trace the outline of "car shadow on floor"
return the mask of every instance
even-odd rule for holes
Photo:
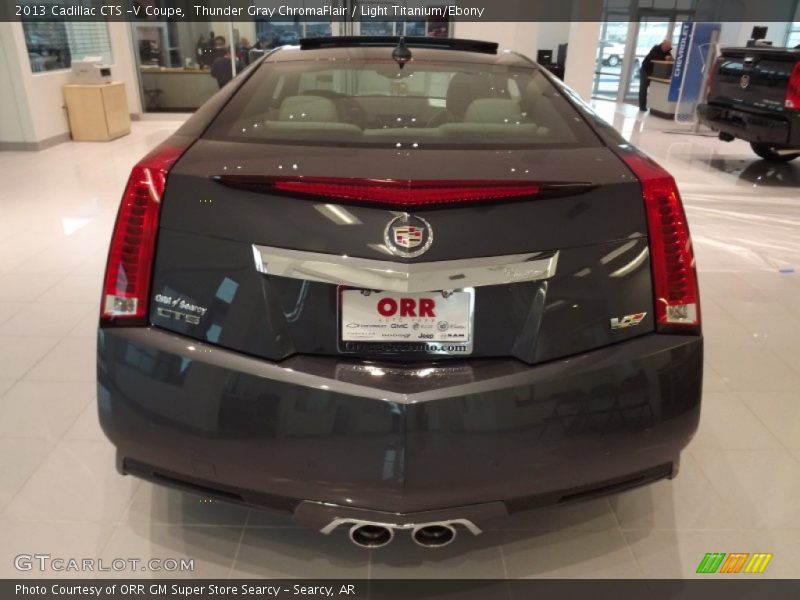
[[[516,514],[476,537],[461,528],[455,541],[447,547],[432,549],[416,546],[408,532],[399,532],[389,546],[371,550],[355,546],[348,538],[346,526],[328,535],[295,525],[290,518],[259,510],[214,501],[148,484],[143,498],[134,501],[129,516],[135,531],[127,534],[151,542],[150,548],[162,553],[197,558],[195,577],[221,576],[283,578],[440,578],[495,579],[534,577],[641,577],[641,572],[629,549],[609,500],[602,498],[585,502]],[[239,544],[232,551],[231,542],[238,534]],[[642,495],[640,502],[649,504],[650,494]],[[653,506],[640,506],[641,513],[646,514]]]
[[[800,187],[800,161],[796,160],[794,162],[780,163],[757,159],[751,160],[736,158],[726,158],[720,154],[707,159],[701,159],[714,169],[728,174],[737,175],[740,183],[754,186],[777,187]]]

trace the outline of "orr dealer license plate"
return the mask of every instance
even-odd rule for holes
[[[340,289],[339,307],[340,321],[340,351],[347,352],[429,353],[434,354],[468,354],[472,353],[473,337],[474,291],[470,288],[452,291],[434,292],[403,293],[353,289]]]

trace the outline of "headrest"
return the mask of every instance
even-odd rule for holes
[[[467,108],[464,118],[464,122],[475,123],[506,124],[517,125],[522,122],[522,113],[518,103],[512,99],[490,98],[485,98],[472,101]]]
[[[491,98],[498,95],[497,90],[493,89],[492,78],[486,73],[457,73],[451,78],[448,88],[446,98],[446,107],[448,112],[457,119],[463,119],[467,109],[472,102],[479,98]]]
[[[526,110],[533,110],[542,98],[543,98],[545,93],[541,83],[535,79],[532,79],[526,87],[525,93],[523,95],[523,100]]]
[[[310,95],[287,96],[282,102],[279,110],[278,121],[289,122],[339,122],[338,114],[336,107],[332,100],[323,97]]]

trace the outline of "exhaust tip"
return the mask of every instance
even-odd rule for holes
[[[454,527],[446,524],[433,524],[415,528],[412,533],[412,537],[415,543],[422,547],[433,548],[438,548],[446,546],[452,542],[456,536],[456,531]]]
[[[352,542],[358,546],[365,548],[378,548],[386,545],[390,543],[394,536],[394,532],[389,528],[381,525],[367,524],[354,525],[350,530],[349,535]]]

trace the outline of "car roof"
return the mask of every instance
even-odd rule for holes
[[[337,45],[339,39],[350,40],[354,38],[335,38],[326,38],[331,41],[331,45],[320,47],[313,46],[305,48],[301,45],[285,45],[267,55],[265,62],[313,61],[330,60],[354,60],[391,59],[392,51],[397,43],[389,43],[388,40],[399,40],[399,38],[383,38],[387,42],[377,45],[370,43],[360,45],[356,42]],[[468,40],[453,40],[456,44],[451,47],[444,44],[440,47],[430,46],[418,46],[411,42],[406,43],[414,59],[427,61],[500,65],[528,68],[537,66],[533,61],[513,51],[505,50],[496,52],[476,51],[461,48],[469,48],[468,43],[491,45],[487,43]],[[463,46],[458,42],[464,42]]]

